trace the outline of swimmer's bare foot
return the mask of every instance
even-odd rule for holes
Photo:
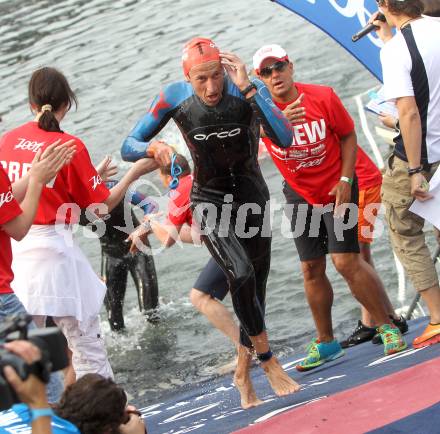
[[[264,370],[268,380],[273,390],[277,396],[285,396],[300,390],[301,386],[292,379],[283,369],[279,363],[276,357],[272,356],[268,361],[260,363]]]
[[[257,396],[250,378],[249,373],[243,377],[238,377],[236,373],[234,376],[234,384],[238,390],[240,394],[241,400],[241,405],[243,409],[248,409],[263,404],[263,402]]]
[[[234,383],[240,393],[241,401],[241,405],[243,409],[248,409],[263,404],[263,402],[256,395],[250,376],[250,368],[252,361],[252,355],[246,347],[240,346],[238,349],[237,368],[234,377]]]

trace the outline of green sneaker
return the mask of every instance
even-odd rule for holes
[[[338,341],[334,340],[327,343],[321,342],[316,338],[308,345],[307,350],[308,354],[306,358],[299,363],[295,368],[299,371],[305,371],[313,369],[325,363],[336,359],[343,356],[345,353]]]
[[[378,328],[378,332],[379,332],[382,338],[382,342],[384,343],[384,354],[389,355],[397,353],[407,348],[407,344],[400,331],[395,325],[385,324]]]

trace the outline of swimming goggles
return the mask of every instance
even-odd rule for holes
[[[179,184],[179,178],[178,178],[182,173],[183,171],[181,167],[177,162],[176,164],[176,159],[177,155],[173,152],[171,159],[171,163],[170,174],[172,178],[172,179],[169,184],[169,190],[173,190],[177,188]]]

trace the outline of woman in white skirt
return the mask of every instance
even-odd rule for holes
[[[55,322],[65,335],[72,354],[72,364],[77,378],[89,373],[98,373],[106,377],[113,377],[100,329],[99,315],[106,289],[73,239],[71,225],[77,222],[79,210],[93,205],[94,210],[100,204],[106,204],[107,210],[100,208],[100,213],[105,214],[121,201],[127,189],[132,182],[157,167],[153,159],[147,158],[134,165],[112,190],[107,189],[92,164],[87,149],[81,140],[60,130],[60,123],[70,108],[77,100],[64,75],[52,68],[45,67],[34,72],[29,83],[29,100],[32,110],[36,115],[35,119],[3,135],[0,140],[0,160],[12,182],[17,181],[27,172],[36,152],[58,139],[63,140],[75,139],[76,152],[73,158],[43,190],[38,210],[31,230],[22,242],[13,244],[13,268],[15,275],[12,288],[39,327],[44,325],[46,316],[52,316]]]

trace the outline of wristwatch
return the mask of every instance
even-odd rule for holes
[[[341,176],[340,179],[340,181],[346,182],[350,184],[351,185],[353,185],[353,178],[350,178],[345,176]]]
[[[51,408],[33,409],[29,408],[30,423],[37,419],[41,417],[48,417],[46,416],[52,417],[54,414],[53,410]]]
[[[252,82],[244,89],[239,91],[244,97],[253,89],[257,89],[256,85]]]

